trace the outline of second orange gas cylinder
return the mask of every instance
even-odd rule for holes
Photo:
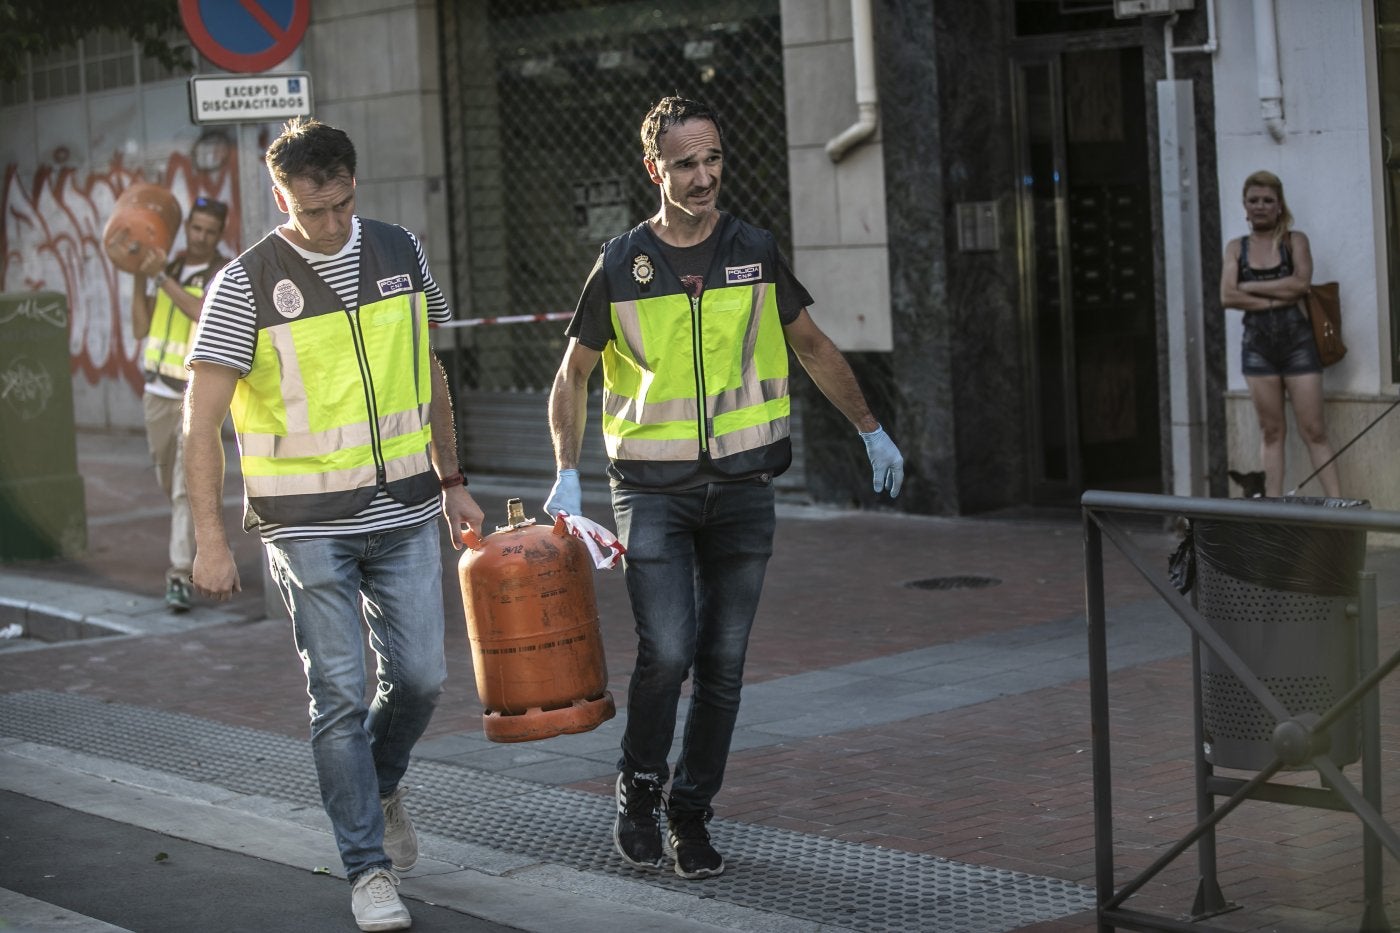
[[[171,191],[156,185],[142,182],[129,185],[117,199],[103,233],[103,243],[109,257],[117,268],[132,274],[137,272],[147,252],[154,247],[168,254],[178,232],[182,217],[182,210]]]
[[[520,742],[591,730],[615,715],[615,702],[606,688],[607,675],[592,580],[593,564],[586,546],[570,534],[562,518],[551,528],[525,519],[519,499],[508,502],[509,522],[482,540],[469,531],[462,538],[467,547],[459,563],[459,574],[479,696],[484,706],[483,725],[487,739],[499,742]]]

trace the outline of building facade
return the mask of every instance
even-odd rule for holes
[[[1333,447],[1362,436],[1337,459],[1345,494],[1400,508],[1400,480],[1384,456],[1400,437],[1400,414],[1386,419],[1397,382],[1397,197],[1389,140],[1400,123],[1399,5],[1392,0],[719,0],[702,3],[559,0],[320,0],[300,51],[277,69],[310,73],[317,117],[348,129],[360,148],[358,209],[419,231],[460,321],[435,335],[459,393],[467,470],[544,476],[552,471],[544,399],[564,344],[562,327],[601,242],[656,210],[640,161],[637,125],[651,101],[670,92],[705,98],[723,117],[728,160],[722,206],[773,230],[814,299],[811,314],[848,354],[868,395],[908,458],[900,510],[961,515],[1028,506],[1072,506],[1087,488],[1230,496],[1226,469],[1258,470],[1258,433],[1239,366],[1240,313],[1220,309],[1218,287],[1224,243],[1244,232],[1239,188],[1248,172],[1265,167],[1283,177],[1293,215],[1314,242],[1317,281],[1340,281],[1349,355],[1324,375]],[[118,191],[137,178],[169,185],[182,201],[208,193],[235,205],[226,248],[252,243],[277,221],[260,155],[277,126],[196,127],[189,120],[184,76],[159,73],[122,39],[98,35],[34,64],[23,82],[0,89],[5,259],[0,290],[63,290],[71,300],[74,396],[80,426],[140,427],[139,376],[126,308],[131,282],[102,255],[100,231]],[[824,502],[870,505],[863,450],[852,430],[798,377],[799,455],[785,489]],[[1301,443],[1289,442],[1287,489],[1311,473]],[[584,467],[601,475],[602,450],[593,431]]]

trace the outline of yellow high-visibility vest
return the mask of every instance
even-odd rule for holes
[[[603,432],[613,474],[627,485],[662,487],[680,482],[696,471],[703,452],[720,472],[732,475],[779,474],[790,465],[788,356],[777,304],[775,280],[780,255],[771,234],[724,213],[720,219],[719,240],[702,295],[694,300],[664,260],[660,245],[646,222],[604,245],[603,270],[607,282],[614,336],[602,352],[604,384]]]
[[[236,388],[232,406],[251,521],[310,523],[352,516],[367,507],[381,487],[396,501],[416,505],[441,492],[429,455],[432,378],[424,282],[412,242],[402,228],[361,218],[359,308],[351,312],[293,248],[274,232],[240,257],[249,279],[259,320],[252,367]]]
[[[195,321],[183,312],[163,289],[157,288],[143,356],[143,369],[148,383],[157,379],[174,390],[183,391],[189,377],[184,365],[195,327]],[[182,273],[185,259],[183,255],[167,269],[167,274],[178,282],[186,292],[196,297],[202,297],[206,284],[228,260],[216,253],[207,268],[187,277]]]

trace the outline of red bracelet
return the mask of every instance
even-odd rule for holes
[[[444,477],[440,480],[441,487],[445,489],[457,486],[463,486],[467,485],[466,479],[459,470],[448,476]]]

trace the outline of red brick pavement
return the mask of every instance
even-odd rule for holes
[[[1094,885],[1095,872],[1088,683],[1082,680],[942,713],[735,753],[718,807],[721,817]],[[851,513],[783,519],[750,654],[748,680],[756,682],[1081,614],[1084,603],[1081,532],[1077,521],[954,520]],[[306,696],[286,624],[261,619],[168,636],[88,641],[32,652],[0,654],[0,690],[57,689],[296,736],[305,735]],[[1360,825],[1353,815],[1250,802],[1218,826],[1219,878],[1226,897],[1247,907],[1211,921],[1225,930],[1355,930],[1361,914]],[[1193,826],[1190,659],[1176,658],[1117,672],[1111,679],[1115,862],[1120,885],[1149,864]],[[151,515],[94,533],[92,553],[82,560],[7,565],[37,576],[149,592],[159,583],[164,550],[164,519]],[[429,736],[477,731],[480,715],[455,580],[455,553],[444,546],[450,687]],[[613,692],[621,704],[632,657],[631,625],[620,573],[595,576]],[[1198,883],[1191,851],[1146,885],[1129,906],[1169,916],[1188,912]],[[130,470],[85,468],[90,515],[122,514],[150,502],[152,489],[134,493]],[[234,544],[247,590],[235,605],[252,620],[261,610],[259,547],[241,534]],[[1150,590],[1109,546],[1106,594],[1110,607],[1149,597]],[[1001,583],[982,589],[928,590],[905,587],[910,580],[957,575],[987,576]],[[1386,775],[1400,774],[1391,724],[1400,722],[1393,691],[1382,691]],[[1091,915],[1026,928],[1047,933],[1094,929]],[[1382,655],[1395,648],[1400,611],[1387,610],[1382,621]],[[1170,537],[1139,528],[1141,545],[1164,562]],[[1400,809],[1400,781],[1385,780],[1386,811]],[[577,786],[602,794],[611,793],[611,774]],[[1387,880],[1387,912],[1399,917],[1396,881]],[[483,502],[491,523],[504,503]],[[88,443],[86,457],[99,460],[104,447]],[[1396,877],[1398,867],[1386,856],[1386,875]]]

